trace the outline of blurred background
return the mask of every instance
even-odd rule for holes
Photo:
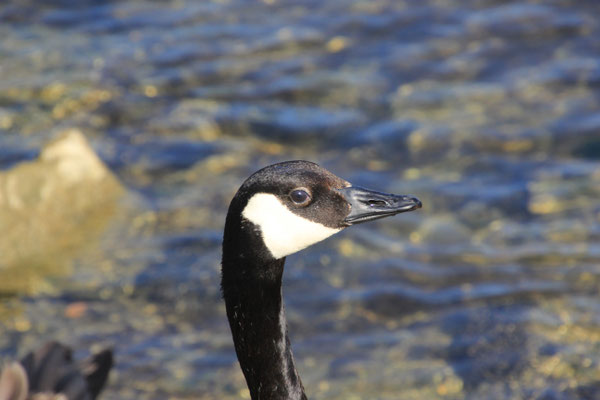
[[[249,397],[234,351],[219,290],[221,236],[228,203],[244,178],[262,166],[288,159],[313,160],[356,185],[420,197],[423,210],[355,227],[287,259],[284,292],[295,358],[310,399],[600,399],[600,3],[593,0],[505,1],[283,0],[154,1],[4,0],[0,10],[0,357],[18,357],[51,337],[66,342],[84,356],[95,345],[113,345],[118,363],[102,399],[236,399]]]

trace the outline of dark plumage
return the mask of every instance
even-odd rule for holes
[[[295,366],[287,331],[281,288],[285,257],[325,238],[351,225],[420,208],[420,200],[411,197],[391,195],[356,187],[315,164],[305,161],[291,161],[269,166],[255,173],[244,182],[231,202],[226,220],[223,243],[222,272],[222,290],[237,355],[253,400],[306,400],[303,386]]]
[[[95,400],[107,381],[109,372],[113,364],[113,358],[112,351],[107,349],[95,354],[82,362],[78,363],[74,362],[71,349],[57,342],[49,342],[35,351],[28,353],[19,363],[13,362],[5,366],[0,377],[0,400],[23,400],[28,399],[45,400],[58,399],[77,400]]]

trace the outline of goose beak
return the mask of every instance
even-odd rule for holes
[[[344,220],[345,225],[352,225],[394,215],[396,214],[415,210],[422,207],[421,201],[417,198],[404,195],[387,194],[353,186],[337,189],[351,206],[351,210]]]

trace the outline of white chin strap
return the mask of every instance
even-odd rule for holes
[[[342,230],[328,227],[295,214],[289,209],[274,195],[266,193],[256,193],[248,202],[242,213],[243,217],[259,227],[264,243],[274,258],[279,259],[294,253],[325,239]]]

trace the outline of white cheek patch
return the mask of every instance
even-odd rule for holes
[[[242,216],[256,225],[260,228],[264,243],[274,258],[278,259],[294,253],[322,240],[340,231],[341,229],[331,228],[304,218],[295,214],[279,201],[275,195],[264,193],[258,193],[251,198],[242,212]]]

